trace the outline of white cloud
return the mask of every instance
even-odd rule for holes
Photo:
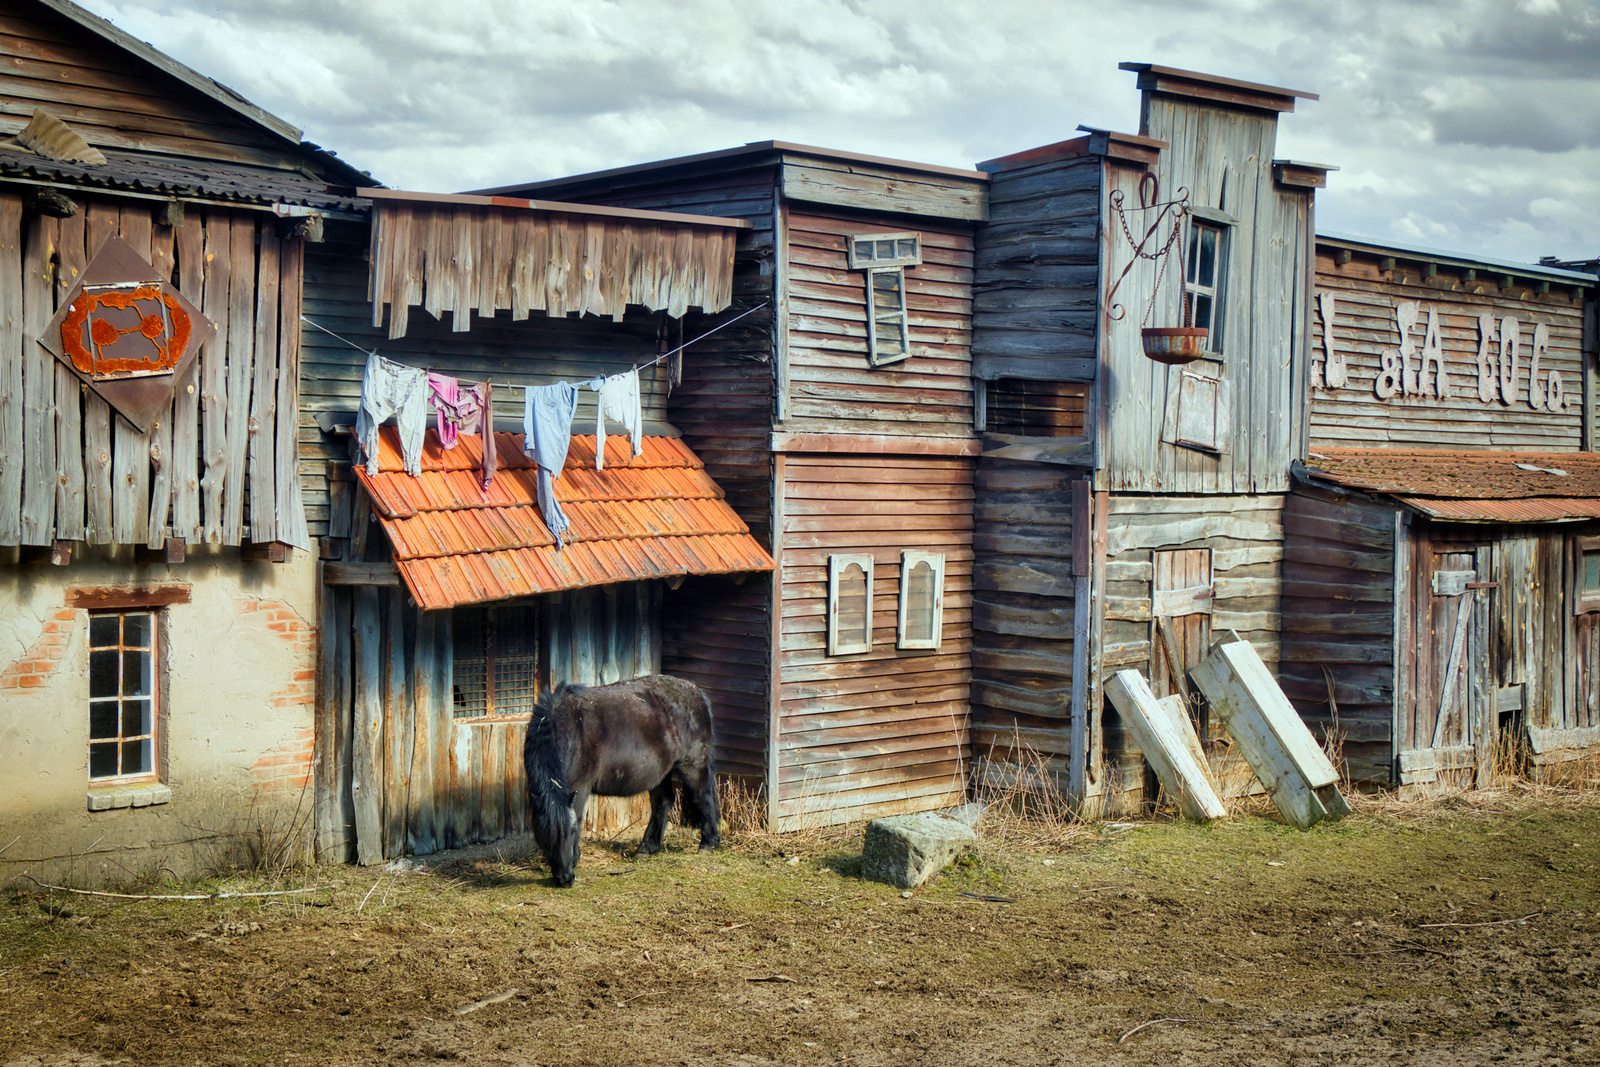
[[[1315,5],[1283,0],[806,0],[539,0],[230,0],[86,0],[92,10],[306,130],[306,135],[392,185],[434,191],[508,184],[775,138],[959,166],[1070,136],[1078,123],[1132,130],[1138,125],[1133,76],[1115,69],[1118,59],[1140,60],[1319,92],[1281,122],[1278,155],[1342,166],[1318,201],[1318,225],[1380,239],[1424,241],[1507,259],[1592,255],[1600,248],[1600,218],[1571,206],[1600,203],[1600,12],[1586,0],[1461,0],[1353,0]]]

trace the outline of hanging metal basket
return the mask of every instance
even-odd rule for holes
[[[1176,365],[1187,364],[1200,358],[1205,353],[1209,332],[1208,328],[1186,327],[1156,328],[1145,327],[1141,329],[1141,338],[1145,354],[1148,358],[1165,364]]]

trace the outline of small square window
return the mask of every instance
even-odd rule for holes
[[[154,778],[157,771],[158,716],[157,695],[157,632],[155,612],[144,610],[95,614],[90,617],[88,654],[89,706],[88,755],[89,779],[100,784]]]
[[[873,558],[869,555],[833,555],[828,558],[827,654],[831,656],[870,652],[872,643]]]
[[[452,652],[453,718],[460,719],[530,715],[538,695],[538,611],[535,605],[497,604],[455,608],[452,617]]]
[[[898,648],[903,649],[938,649],[941,640],[944,581],[944,555],[917,551],[907,551],[902,554],[898,619]]]

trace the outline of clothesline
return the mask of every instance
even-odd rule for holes
[[[720,324],[671,350],[667,351],[644,363],[636,365],[631,369],[638,371],[648,368],[684,350],[693,344],[768,306],[771,301],[765,301]],[[368,355],[377,355],[376,349],[367,349],[346,337],[331,330],[307,316],[301,314],[302,321],[346,344]]]

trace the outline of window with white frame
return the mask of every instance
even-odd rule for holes
[[[88,661],[89,697],[88,778],[99,785],[155,779],[157,772],[159,715],[158,702],[158,614],[151,609],[92,613],[89,622]]]
[[[828,562],[827,636],[827,654],[831,656],[863,653],[872,650],[872,608],[873,558],[869,555],[830,555]]]
[[[921,263],[920,235],[915,233],[891,233],[851,236],[847,238],[850,269],[866,271],[867,332],[869,361],[873,367],[905,360],[910,354],[905,268]]]
[[[903,649],[937,649],[941,642],[944,576],[945,563],[943,554],[918,551],[905,551],[902,555],[898,620],[898,648]]]
[[[530,715],[538,695],[538,610],[534,604],[498,604],[455,607],[452,616],[452,716],[458,719]]]
[[[1224,320],[1222,315],[1226,269],[1228,228],[1221,224],[1196,218],[1191,221],[1185,260],[1184,298],[1190,325],[1210,330],[1206,348],[1213,352],[1222,352]]]

